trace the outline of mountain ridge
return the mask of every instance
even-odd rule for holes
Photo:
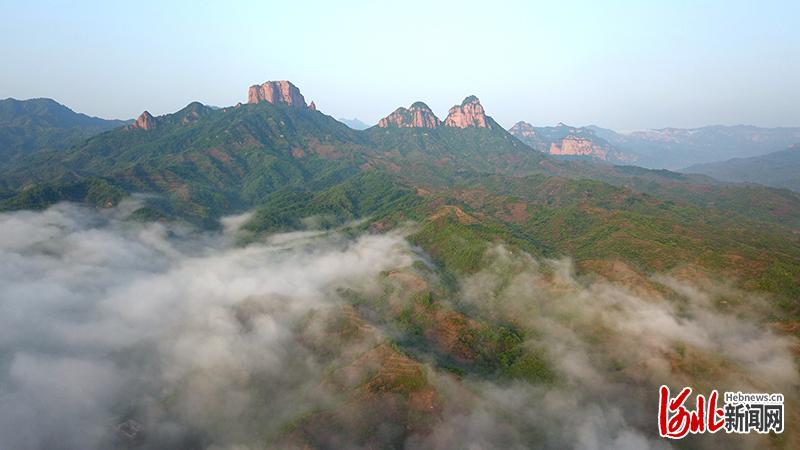
[[[501,128],[492,118],[487,115],[477,96],[469,95],[459,104],[455,105],[449,109],[448,114],[444,120],[439,119],[427,104],[421,101],[416,101],[409,108],[399,107],[389,115],[381,119],[376,126],[380,128],[426,128],[433,129],[441,127],[462,128]]]
[[[569,157],[587,157],[612,163],[630,163],[635,162],[637,158],[634,154],[626,153],[618,149],[602,138],[596,135],[594,131],[587,127],[576,128],[560,123],[553,127],[536,127],[524,121],[519,121],[508,131],[513,135],[535,149],[553,155]]]
[[[55,100],[47,98],[38,98],[23,100],[9,98],[0,100],[0,168],[18,158],[46,149],[61,150],[78,143],[92,136],[113,128],[124,126],[131,121],[103,119],[76,112]]]
[[[598,135],[624,151],[632,152],[638,156],[638,163],[646,167],[657,167],[677,170],[696,164],[715,162],[735,157],[748,157],[757,156],[781,150],[800,141],[800,127],[781,127],[767,128],[748,125],[726,126],[722,124],[695,128],[682,128],[668,127],[650,130],[639,130],[626,133],[619,133],[612,130],[594,126],[587,126]]]
[[[669,172],[598,165],[553,159],[523,143],[487,116],[476,96],[469,96],[462,103],[480,116],[478,126],[423,128],[383,128],[376,126],[363,131],[356,131],[327,115],[297,103],[261,101],[216,109],[193,102],[175,113],[151,118],[156,127],[149,130],[134,127],[122,128],[99,135],[62,154],[50,152],[6,169],[0,178],[0,198],[5,198],[6,207],[24,205],[21,188],[39,183],[43,186],[86,179],[101,179],[94,186],[116,185],[105,195],[95,195],[103,205],[114,199],[119,191],[168,192],[172,200],[201,220],[210,219],[215,207],[227,211],[245,207],[280,185],[280,179],[293,183],[313,179],[318,168],[328,164],[351,174],[369,168],[385,170],[411,183],[427,187],[455,182],[465,171],[523,176],[537,173],[562,177],[599,179],[618,186],[633,186],[647,193],[678,199],[678,192],[702,206],[720,205],[744,212],[742,201],[757,192],[774,198],[748,211],[754,218],[771,221],[788,220],[783,209],[769,209],[768,205],[795,201],[780,194],[758,188],[728,187],[713,181]],[[32,197],[30,190],[24,198],[36,198],[36,204],[57,200],[59,189],[49,190],[46,196]],[[280,82],[266,82],[266,86],[280,86]],[[275,167],[259,169],[265,162]],[[701,185],[706,194],[695,194]],[[792,213],[790,223],[800,219]],[[555,129],[573,129],[563,124]],[[317,168],[309,172],[308,163]],[[737,189],[747,191],[736,196]],[[423,109],[423,103],[412,105]]]
[[[767,186],[789,189],[800,193],[800,144],[794,144],[786,149],[762,155],[745,158],[733,158],[723,161],[692,165],[680,171],[686,173],[699,173],[710,176],[721,181],[756,183]]]

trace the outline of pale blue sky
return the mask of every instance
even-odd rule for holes
[[[157,115],[175,111],[193,100],[223,106],[246,100],[247,86],[268,80],[290,79],[327,114],[373,122],[400,106],[422,99],[440,116],[470,93],[478,95],[489,113],[507,128],[519,119],[543,126],[561,121],[574,125],[597,124],[618,129],[748,123],[764,126],[800,126],[800,1],[772,1],[477,1],[288,1],[284,2],[222,1],[72,1],[0,0],[0,58],[0,98],[51,97],[79,111],[104,117],[131,118],[146,109]]]

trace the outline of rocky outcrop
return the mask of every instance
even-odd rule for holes
[[[520,121],[508,131],[514,136],[524,143],[539,151],[553,155],[589,157],[612,162],[630,162],[635,161],[635,157],[624,153],[600,137],[591,129],[587,127],[577,128],[560,123],[553,127],[535,127],[528,123]]]
[[[312,101],[309,105],[309,109],[316,111],[316,109],[317,109],[314,101]]]
[[[133,129],[137,129],[150,130],[155,129],[158,125],[158,120],[154,117],[147,111],[144,111],[136,120],[130,127]]]
[[[536,128],[530,124],[524,121],[520,121],[513,125],[508,132],[524,142],[527,140],[531,140],[537,138]]]
[[[484,109],[476,96],[472,95],[464,99],[461,105],[454,106],[450,109],[447,117],[445,120],[444,125],[448,127],[467,128],[473,127],[480,128],[492,128],[490,117],[486,116]]]
[[[567,136],[559,142],[554,142],[550,144],[549,153],[555,155],[578,156],[592,156],[604,160],[608,159],[607,150],[600,146],[596,145],[591,141],[587,139],[575,136]]]
[[[391,114],[379,121],[378,126],[382,128],[436,128],[441,126],[442,122],[424,102],[416,102],[408,108],[400,107]]]
[[[201,104],[200,102],[192,102],[184,108],[173,115],[172,117],[179,120],[183,124],[188,124],[193,123],[213,112],[215,108]]]
[[[492,128],[494,123],[491,117],[487,116],[478,98],[474,96],[468,96],[462,103],[451,108],[445,121],[441,121],[424,102],[416,102],[408,108],[401,107],[388,116],[379,121],[378,127],[385,128],[437,128],[441,126],[460,128]]]
[[[290,82],[285,80],[279,81],[268,81],[260,85],[250,86],[248,94],[248,103],[253,104],[262,102],[266,102],[276,104],[283,104],[291,107],[304,108],[308,108],[305,99],[298,88]]]

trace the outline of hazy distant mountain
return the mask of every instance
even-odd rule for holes
[[[796,144],[784,150],[760,156],[747,158],[736,158],[719,162],[693,165],[682,170],[687,173],[698,173],[707,175],[722,181],[759,183],[768,186],[785,188],[800,192],[800,144]]]
[[[594,130],[587,127],[579,128],[573,127],[560,123],[554,127],[536,127],[524,121],[519,121],[508,131],[513,135],[528,145],[544,153],[569,158],[590,158],[615,163],[625,163],[629,164],[635,162],[637,158],[634,154],[625,153],[616,148],[606,140],[596,134]]]
[[[8,99],[0,100],[0,165],[19,155],[43,149],[63,149],[81,142],[87,138],[99,133],[125,124],[125,121],[115,120],[107,120],[75,112],[51,99],[41,98],[25,100]]]
[[[368,128],[372,125],[369,125],[356,118],[351,119],[339,118],[338,121],[343,123],[352,129],[359,130],[363,130]]]
[[[735,126],[710,126],[692,129],[669,128],[621,133],[594,126],[589,126],[596,134],[626,152],[631,152],[637,155],[637,164],[645,167],[656,168],[678,169],[692,165],[720,161],[732,158],[743,158],[762,155],[780,150],[800,141],[800,127],[788,128],[763,128],[745,125]]]

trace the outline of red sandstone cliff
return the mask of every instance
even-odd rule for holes
[[[445,120],[444,125],[449,127],[466,128],[470,127],[485,128],[491,128],[491,123],[487,118],[485,111],[477,97],[473,95],[465,98],[461,105],[454,106],[449,110],[449,114]]]
[[[252,104],[262,102],[267,102],[275,104],[284,104],[291,107],[304,108],[308,108],[305,99],[298,88],[290,82],[285,80],[279,81],[268,81],[260,85],[250,86],[248,94],[248,103]]]
[[[158,123],[156,118],[151,115],[148,111],[144,111],[136,120],[130,127],[134,129],[152,130],[157,127]]]
[[[421,102],[416,102],[408,108],[397,108],[393,113],[379,121],[378,126],[384,128],[438,128],[442,123],[425,103]]]

